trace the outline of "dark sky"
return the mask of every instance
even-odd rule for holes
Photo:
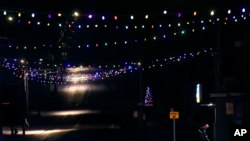
[[[75,8],[80,9],[84,11],[89,11],[93,10],[98,11],[105,11],[109,10],[116,11],[116,12],[125,10],[128,11],[148,10],[152,10],[162,8],[188,9],[199,9],[210,8],[223,7],[240,6],[244,5],[248,1],[244,0],[239,1],[235,0],[222,0],[218,1],[214,0],[125,0],[121,1],[107,0],[76,0],[72,1],[68,0],[52,0],[54,1],[46,0],[4,0],[0,2],[1,6],[1,7],[5,8],[10,6],[14,8],[24,8],[35,9],[40,8],[38,9],[53,10],[71,10]]]

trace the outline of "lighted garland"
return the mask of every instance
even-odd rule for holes
[[[126,22],[128,26],[132,25],[130,29],[137,29],[135,24],[138,20],[147,23],[152,20],[157,19],[161,19],[164,24],[166,20],[176,21],[172,23],[176,23],[179,21],[184,21],[185,19],[189,19],[197,21],[193,19],[202,19],[203,16],[206,17],[211,16],[207,19],[213,19],[217,16],[217,18],[223,18],[218,14],[220,14],[226,17],[231,16],[235,16],[240,17],[239,15],[247,16],[248,12],[246,7],[237,7],[232,9],[216,9],[208,11],[195,11],[197,10],[183,12],[179,11],[172,11],[162,10],[161,12],[148,14],[146,13],[122,14],[124,15],[112,14],[108,14],[104,15],[98,14],[82,14],[78,11],[71,13],[65,13],[57,12],[59,13],[43,12],[35,12],[16,10],[7,10],[1,9],[2,14],[0,16],[4,16],[7,20],[11,22],[15,22],[21,24],[21,23],[30,25],[34,24],[38,26],[44,25],[48,27],[54,25],[60,28],[66,26],[70,28],[74,27],[80,29],[96,28],[100,27],[117,29],[117,25],[122,29],[127,29]],[[156,28],[160,23],[158,24],[154,24]],[[208,21],[206,18],[202,20]],[[100,22],[103,26],[99,25]],[[110,26],[107,24],[109,22]],[[148,27],[151,28],[152,26]],[[121,24],[121,26],[118,25]]]
[[[206,50],[208,49],[202,49],[202,50],[185,53],[181,55],[165,58],[161,58],[153,60],[149,63],[148,62],[147,66],[142,64],[144,63],[139,61],[135,62],[127,62],[119,64],[107,65],[95,65],[91,66],[91,65],[84,67],[81,65],[75,66],[77,65],[64,64],[66,65],[58,64],[43,64],[43,60],[39,60],[39,63],[35,62],[31,63],[28,63],[23,60],[21,61],[17,59],[2,59],[2,66],[8,69],[13,71],[13,75],[19,78],[23,78],[25,74],[29,80],[34,81],[41,83],[48,84],[58,84],[81,83],[86,83],[94,81],[102,80],[110,78],[119,76],[123,74],[135,72],[141,69],[142,71],[157,68],[164,68],[168,65],[172,63],[184,62],[185,61],[190,60],[198,56],[208,54],[213,55],[212,49]],[[34,67],[32,69],[29,65]]]
[[[121,32],[125,32],[130,29],[133,29],[137,31],[141,29],[147,29],[144,31],[157,30],[154,34],[135,37],[132,40],[131,37],[122,37],[123,39],[116,40],[112,39],[108,39],[105,41],[99,41],[95,42],[86,40],[86,39],[78,41],[71,46],[73,48],[78,48],[78,49],[82,48],[105,47],[111,46],[113,47],[130,46],[134,46],[139,43],[143,43],[162,40],[167,40],[172,38],[176,36],[182,36],[188,34],[186,33],[191,33],[199,31],[205,31],[211,26],[218,24],[222,24],[227,25],[230,23],[237,23],[242,21],[246,21],[250,15],[244,7],[240,12],[233,14],[232,10],[227,10],[225,17],[219,16],[215,16],[214,10],[210,12],[210,17],[204,20],[197,18],[197,12],[193,12],[193,18],[189,19],[190,20],[185,20],[185,18],[178,19],[173,22],[164,21],[162,24],[158,23],[151,24],[131,25],[126,25],[122,23],[118,25],[115,25],[114,31]],[[18,43],[13,43],[13,40],[9,39],[12,43],[6,43],[1,45],[12,49],[23,50],[35,50],[45,48],[43,47],[50,48],[62,48],[62,45],[55,43],[42,43],[38,44],[32,43],[19,43],[20,41],[15,41]],[[80,32],[86,30],[91,30],[90,24],[86,24],[86,29],[81,26],[77,25],[77,21],[72,23],[68,23],[65,25],[68,30],[74,30],[79,28]],[[93,29],[94,33],[96,28],[98,31],[98,24],[92,24],[95,29]],[[108,25],[104,23],[104,27],[109,31],[111,30]],[[8,14],[3,14],[6,15]]]

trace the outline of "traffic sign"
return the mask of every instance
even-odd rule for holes
[[[171,111],[169,115],[170,119],[179,119],[179,112],[175,111]]]

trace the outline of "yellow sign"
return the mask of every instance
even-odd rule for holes
[[[171,111],[169,115],[170,119],[179,119],[179,112],[175,111]]]

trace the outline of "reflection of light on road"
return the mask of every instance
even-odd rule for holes
[[[110,125],[77,125],[66,128],[58,128],[52,129],[49,127],[47,127],[51,129],[27,129],[25,132],[25,135],[28,136],[28,135],[33,136],[37,136],[45,138],[52,135],[57,135],[63,133],[74,131],[81,130],[86,130],[101,129],[105,129],[116,130],[121,128],[119,127],[121,126],[112,124]],[[4,127],[3,130],[3,135],[11,135],[11,133],[10,128]],[[17,128],[18,132],[17,135],[23,135],[21,127]]]
[[[94,114],[99,113],[98,111],[88,110],[68,110],[64,111],[58,111],[42,112],[40,113],[42,117],[43,116],[75,116],[79,115]],[[29,114],[34,115],[38,113],[32,112]]]
[[[88,91],[101,91],[105,89],[106,87],[103,85],[86,84],[85,84],[71,84],[67,85],[64,85],[58,86],[58,91],[66,94],[83,94]]]
[[[67,104],[68,106],[73,104],[74,106],[78,106],[84,104],[86,104],[88,101],[89,96],[96,93],[96,92],[103,91],[107,89],[105,85],[89,84],[68,84],[66,85],[58,85],[57,89],[59,93],[62,97],[63,103],[65,103],[65,107]]]
[[[73,131],[77,129],[54,129],[52,130],[47,130],[44,132],[42,133],[45,134],[53,134],[66,132]]]
[[[26,130],[25,135],[49,135],[63,133],[73,131],[78,129],[75,128],[72,128],[68,129],[52,129],[44,130],[46,129],[32,130]],[[3,135],[11,135],[11,133],[10,129],[6,128],[4,128],[3,131]],[[19,131],[17,135],[22,135],[22,131],[21,128],[18,128],[18,132]]]
[[[62,91],[70,94],[80,93],[84,93],[88,88],[88,86],[86,85],[76,84],[74,85],[68,85],[63,88],[62,87]]]

